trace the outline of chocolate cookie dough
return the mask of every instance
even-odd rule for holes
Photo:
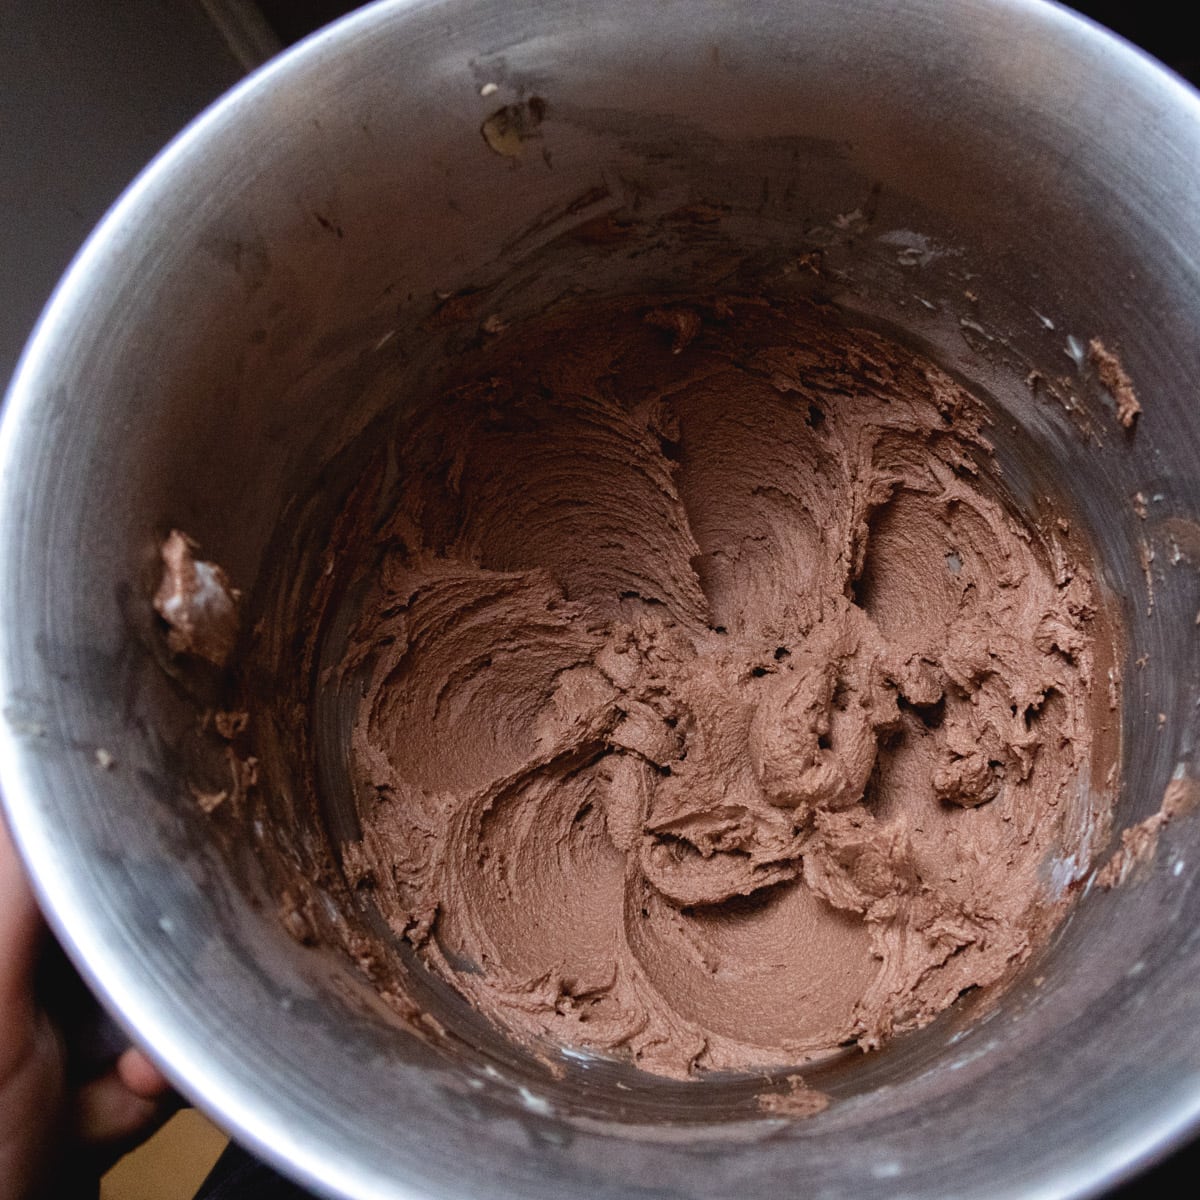
[[[1096,682],[1096,603],[1087,570],[1059,535],[1022,518],[1000,485],[986,438],[986,409],[944,372],[890,341],[808,306],[739,298],[696,303],[626,300],[506,330],[475,371],[421,409],[391,449],[401,483],[385,527],[372,533],[361,618],[335,683],[354,677],[362,695],[351,739],[362,835],[344,846],[344,870],[433,969],[518,1040],[628,1056],[666,1076],[795,1064],[925,1023],[964,992],[1008,977],[1062,915],[1064,885],[1083,871],[1093,778],[1093,731],[1108,695]]]
[[[221,566],[197,558],[197,544],[179,530],[172,530],[161,546],[162,577],[153,601],[155,609],[168,627],[167,642],[173,653],[193,655],[220,667],[225,665],[234,650],[238,633],[240,592],[233,588]]]

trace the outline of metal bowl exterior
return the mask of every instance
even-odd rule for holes
[[[241,84],[170,146],[131,187],[82,251],[39,324],[7,399],[0,434],[0,773],[9,820],[54,928],[97,991],[189,1097],[281,1168],[328,1195],[409,1200],[458,1197],[682,1200],[686,1197],[1081,1196],[1098,1192],[1185,1137],[1200,1123],[1200,889],[1200,824],[1184,818],[1167,831],[1154,873],[1134,888],[1084,896],[1032,979],[976,1023],[940,1024],[881,1053],[821,1118],[791,1126],[686,1103],[677,1091],[589,1095],[441,1053],[397,1032],[341,957],[288,939],[255,875],[252,845],[237,862],[218,850],[178,781],[178,740],[193,715],[156,653],[148,597],[158,540],[172,524],[188,530],[253,595],[282,513],[408,376],[385,347],[425,297],[511,272],[525,251],[617,197],[720,205],[756,253],[774,237],[805,244],[878,197],[874,229],[915,231],[953,252],[926,270],[862,234],[859,296],[999,397],[1075,494],[1101,549],[1102,577],[1129,624],[1122,823],[1153,812],[1172,773],[1194,770],[1200,602],[1200,411],[1193,388],[1200,362],[1200,101],[1183,83],[1095,26],[1036,0],[794,0],[733,7],[719,0],[383,0],[315,36]],[[1066,374],[1065,338],[1094,335],[1117,345],[1147,408],[1134,438],[1083,438],[1064,413],[1013,393],[1003,353]],[[537,94],[548,103],[545,127],[517,161],[492,153],[478,131],[490,111]],[[959,270],[987,305],[988,354],[965,332]],[[1160,497],[1143,523],[1128,506],[1136,491]],[[1148,606],[1142,548],[1159,547]]]

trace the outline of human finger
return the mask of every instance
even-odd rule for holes
[[[149,1135],[163,1108],[158,1097],[144,1097],[128,1088],[115,1068],[109,1073],[82,1086],[75,1096],[75,1131],[80,1141],[89,1146],[98,1147],[128,1140],[143,1132]]]
[[[116,1064],[116,1069],[118,1076],[126,1088],[132,1093],[145,1099],[157,1099],[170,1090],[170,1084],[158,1069],[144,1053],[136,1048],[131,1047],[120,1055]]]
[[[41,915],[4,819],[0,815],[0,1013],[11,1013],[15,1006],[33,1005],[33,976],[43,929]]]

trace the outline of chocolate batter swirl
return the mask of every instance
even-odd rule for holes
[[[474,1004],[517,1037],[629,1054],[644,1068],[665,1074],[798,1063],[856,1041],[869,1049],[894,1031],[924,1023],[966,989],[1006,977],[1062,913],[1047,868],[1081,846],[1080,807],[1092,745],[1094,613],[1090,582],[1052,535],[1018,519],[995,482],[981,405],[937,368],[874,333],[847,328],[814,309],[739,299],[696,305],[625,301],[505,333],[481,373],[445,393],[414,422],[395,452],[405,483],[380,545],[348,669],[369,680],[352,738],[364,836],[344,850],[350,879],[371,886],[387,921]]]

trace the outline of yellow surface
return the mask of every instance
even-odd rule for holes
[[[101,1184],[101,1200],[191,1200],[228,1142],[226,1136],[195,1109],[184,1109],[171,1118],[154,1136],[136,1150],[119,1161],[105,1176]]]

